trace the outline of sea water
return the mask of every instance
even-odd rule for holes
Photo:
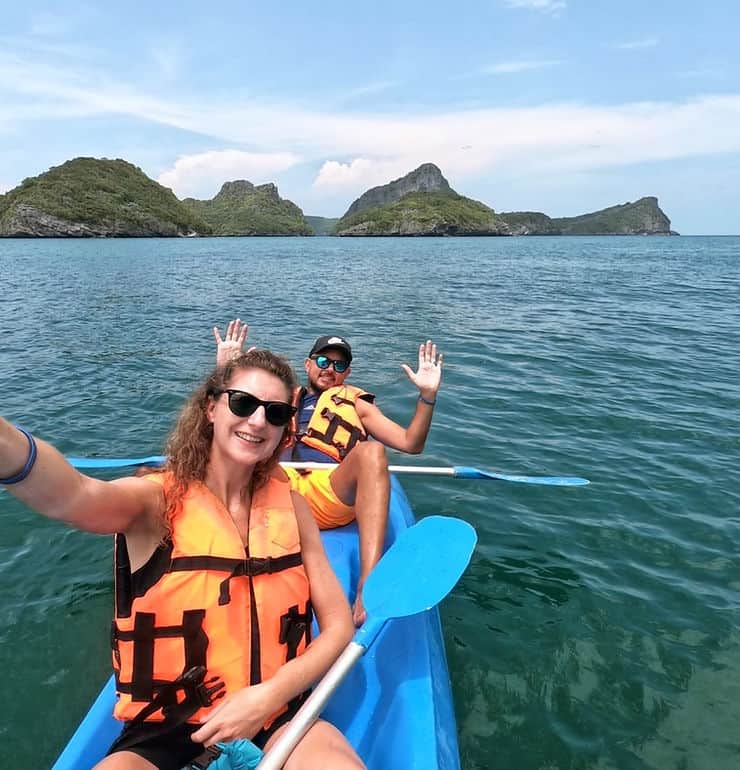
[[[504,473],[586,476],[591,486],[567,488],[406,476],[402,479],[417,515],[459,515],[476,526],[480,542],[466,575],[441,607],[464,769],[634,768],[735,770],[740,759],[740,461],[740,238],[613,238],[283,239],[0,240],[0,412],[71,454],[108,457],[158,454],[181,403],[215,360],[212,327],[238,315],[250,325],[249,342],[287,354],[302,374],[302,362],[315,336],[334,332],[349,337],[355,353],[350,380],[377,394],[382,411],[403,424],[411,418],[417,394],[399,364],[416,365],[418,345],[429,337],[444,351],[444,376],[426,449],[419,459],[391,454],[391,462],[441,466],[468,465]],[[49,767],[110,672],[108,632],[112,599],[111,538],[87,535],[45,520],[0,491],[0,766],[35,770]]]

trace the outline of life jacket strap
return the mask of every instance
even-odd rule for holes
[[[353,399],[348,399],[343,397],[338,394],[332,394],[330,397],[334,404],[338,405],[338,406],[343,404],[347,405],[354,406],[355,402]]]
[[[225,695],[225,684],[218,676],[205,681],[206,668],[202,666],[195,666],[188,669],[175,680],[162,686],[152,700],[138,712],[134,718],[127,723],[124,732],[144,722],[146,718],[160,710],[167,725],[176,726],[183,723],[198,710],[208,706]],[[178,702],[178,692],[183,692],[185,697]]]
[[[298,605],[292,606],[280,619],[280,629],[279,642],[287,646],[286,662],[293,659],[297,656],[297,651],[301,641],[305,638],[307,646],[311,642],[313,611],[310,601],[307,601],[305,613],[300,613]]]
[[[306,436],[317,439],[323,443],[333,447],[338,451],[341,460],[343,460],[357,442],[366,439],[366,435],[360,428],[345,420],[338,414],[325,407],[321,412],[321,417],[327,420],[328,424],[325,432],[309,427],[305,434]],[[348,441],[344,442],[335,441],[335,434],[339,428],[343,428],[349,435]]]
[[[205,669],[206,663],[206,652],[209,640],[203,628],[205,610],[183,610],[182,624],[178,626],[165,626],[157,627],[155,613],[136,612],[133,630],[123,632],[114,624],[112,634],[113,652],[116,660],[120,661],[120,642],[133,642],[132,665],[132,677],[130,682],[121,681],[120,668],[116,670],[117,690],[122,693],[130,693],[132,701],[151,701],[155,694],[155,682],[153,677],[155,640],[163,638],[182,638],[184,646],[185,672],[199,666]]]
[[[272,574],[299,566],[303,563],[302,554],[299,552],[276,557],[249,557],[236,563],[229,574],[220,584],[218,605],[224,605],[230,602],[230,582],[233,578],[245,576],[252,577],[268,574]]]

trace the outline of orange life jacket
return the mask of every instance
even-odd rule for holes
[[[289,485],[280,469],[253,496],[249,522],[248,544],[245,548],[230,513],[203,483],[192,484],[172,522],[172,533],[145,565],[131,574],[124,535],[116,535],[115,562],[115,616],[112,633],[113,660],[118,696],[113,716],[122,720],[170,720],[178,713],[175,707],[188,697],[198,707],[175,721],[197,722],[212,709],[204,686],[215,681],[223,684],[222,695],[268,679],[286,662],[302,652],[310,641],[312,613],[309,598],[309,583],[302,561],[299,533]],[[176,685],[194,667],[200,667],[200,688],[188,690]],[[172,478],[166,473],[147,477],[167,487]],[[168,708],[152,710],[160,700]],[[269,726],[286,708],[265,723]]]
[[[355,407],[356,399],[362,399],[373,403],[375,396],[359,388],[346,384],[330,388],[320,394],[307,428],[303,434],[297,430],[297,414],[294,418],[295,440],[326,454],[336,462],[341,462],[358,441],[367,440],[368,436]],[[306,389],[300,388],[294,392],[293,404],[298,407]]]

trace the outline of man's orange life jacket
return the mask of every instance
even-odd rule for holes
[[[349,385],[340,385],[328,389],[320,394],[315,409],[305,432],[301,433],[296,430],[295,440],[319,451],[325,454],[336,462],[341,462],[358,441],[367,440],[368,435],[357,413],[355,404],[358,399],[368,400],[371,404],[375,397],[359,388]],[[294,393],[293,404],[298,407],[306,389],[298,388]]]
[[[280,469],[253,496],[249,524],[248,544],[245,548],[231,516],[219,499],[202,483],[193,482],[172,522],[172,533],[143,567],[131,573],[124,535],[116,535],[115,562],[115,617],[112,633],[113,660],[118,694],[114,717],[128,722],[142,713],[148,721],[171,719],[178,711],[152,711],[151,703],[157,696],[166,703],[174,699],[173,683],[195,667],[202,667],[200,680],[224,682],[223,695],[268,679],[288,660],[303,652],[311,637],[311,612],[308,580],[302,561],[299,533],[289,485]],[[198,708],[175,721],[198,722],[212,707],[198,698]],[[154,474],[146,478],[167,486],[172,478],[167,474]],[[177,704],[194,693],[186,691],[176,696]]]

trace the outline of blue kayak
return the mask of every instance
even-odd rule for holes
[[[350,673],[332,698],[322,716],[337,726],[346,736],[370,770],[460,770],[456,728],[449,678],[438,611],[434,608],[415,616],[389,621],[371,648]],[[115,697],[114,679],[110,678],[51,770],[90,770],[103,756],[120,731],[121,723],[111,718]],[[345,590],[355,583],[358,567],[357,528],[353,525],[322,532],[322,538],[330,561]],[[386,545],[392,543],[401,532],[415,521],[407,498],[398,480],[393,476],[387,540]]]

